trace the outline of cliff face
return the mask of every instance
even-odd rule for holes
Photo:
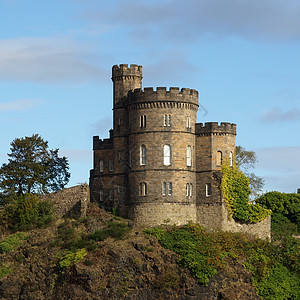
[[[20,247],[10,252],[0,254],[1,266],[9,267],[11,274],[2,277],[0,285],[0,299],[144,299],[250,299],[259,299],[256,295],[255,291],[250,282],[252,277],[242,266],[232,262],[228,262],[226,267],[211,279],[207,287],[201,285],[193,278],[188,270],[181,269],[177,262],[178,256],[171,251],[161,247],[157,240],[146,235],[139,229],[132,229],[121,239],[112,238],[108,235],[100,237],[93,233],[105,230],[114,224],[122,224],[123,228],[127,227],[128,221],[117,218],[92,205],[88,209],[86,218],[76,219],[57,219],[50,227],[43,229],[38,229],[28,232],[28,237]],[[89,250],[84,257],[79,257],[80,243]],[[119,237],[111,232],[111,236]],[[71,254],[77,253],[78,257]]]

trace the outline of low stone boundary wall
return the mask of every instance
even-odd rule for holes
[[[68,188],[65,188],[59,191],[50,194],[44,195],[40,198],[43,200],[48,200],[54,203],[55,207],[55,215],[62,217],[68,215],[79,217],[85,217],[88,204],[90,201],[90,193],[88,184],[80,185]]]

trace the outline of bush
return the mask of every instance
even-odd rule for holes
[[[64,272],[64,270],[70,267],[76,263],[82,260],[87,254],[86,249],[82,248],[84,249],[80,249],[74,252],[73,251],[69,251],[67,254],[60,258],[59,262],[58,263],[58,269],[62,272]]]
[[[53,218],[53,206],[50,202],[46,202],[39,200],[38,195],[28,194],[16,196],[11,203],[6,204],[3,208],[0,215],[6,222],[11,229],[18,230],[27,230],[36,227],[42,227],[52,222]]]
[[[20,247],[24,242],[27,238],[29,236],[24,233],[20,232],[12,235],[11,235],[0,242],[0,253],[6,253],[14,250]]]
[[[12,271],[10,267],[2,266],[0,266],[0,279],[1,279],[8,275],[12,273]]]

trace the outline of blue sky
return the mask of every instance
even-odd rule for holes
[[[193,88],[199,91],[199,100],[208,113],[198,112],[198,122],[220,121],[236,123],[238,129],[237,144],[247,149],[256,151],[259,160],[254,173],[265,178],[265,190],[278,190],[284,192],[295,192],[300,185],[300,83],[300,1],[296,0],[150,0],[59,0],[46,1],[30,0],[0,0],[0,138],[0,163],[6,163],[11,141],[15,138],[29,136],[36,132],[49,142],[50,148],[60,148],[60,154],[68,157],[72,176],[69,186],[88,181],[89,171],[92,166],[92,135],[107,137],[112,121],[112,96],[111,67],[115,64],[127,63],[143,65],[144,75],[143,86],[173,86]]]

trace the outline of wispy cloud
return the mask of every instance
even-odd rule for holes
[[[91,125],[91,130],[93,135],[98,135],[101,137],[99,138],[104,138],[108,136],[109,135],[109,131],[112,127],[112,120],[110,117],[106,117],[101,119],[100,119],[96,122],[92,124]]]
[[[34,99],[19,99],[21,100],[17,100],[8,102],[0,102],[0,112],[11,111],[20,111],[29,110],[34,108],[40,105],[46,101]]]
[[[282,122],[288,122],[299,121],[300,119],[300,110],[296,108],[294,108],[287,110],[284,111],[283,109],[279,107],[275,107],[270,110],[265,112],[261,117],[260,120],[265,123]]]
[[[21,38],[0,40],[0,80],[7,81],[17,80],[22,81],[30,81],[46,83],[80,83],[88,81],[98,81],[105,77],[105,72],[91,58],[95,59],[95,54],[92,49],[83,44],[74,41],[67,38],[57,37],[51,38]]]
[[[254,39],[286,40],[284,39],[299,40],[300,36],[300,3],[296,1],[268,0],[255,0],[251,1],[235,0],[219,1],[221,0],[163,0],[159,2],[154,1],[132,0],[124,1],[120,0],[114,2],[114,5],[103,5],[99,11],[95,10],[85,14],[85,16],[103,23],[103,22],[122,27],[126,26],[131,27],[133,33],[132,37],[139,37],[144,36],[145,40],[151,37],[162,37],[182,43],[183,40],[196,40],[203,35],[230,36],[234,35]],[[113,11],[114,18],[111,17]]]

